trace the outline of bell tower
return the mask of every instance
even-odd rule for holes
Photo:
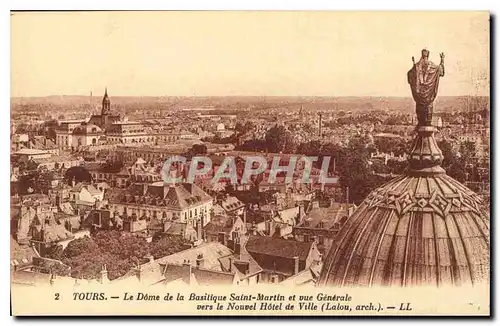
[[[107,86],[105,89],[105,93],[102,101],[101,120],[102,127],[108,125],[108,117],[110,113],[110,100],[108,96],[107,90]]]

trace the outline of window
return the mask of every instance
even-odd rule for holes
[[[318,238],[318,242],[320,245],[324,245],[324,237],[323,235],[319,235]]]
[[[307,234],[306,234],[302,237],[304,237],[304,242],[309,242],[310,240],[310,236]]]

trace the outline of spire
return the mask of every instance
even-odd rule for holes
[[[110,115],[110,100],[107,91],[107,87],[105,87],[105,93],[102,100],[102,106],[101,113],[103,121],[100,123],[104,126],[108,124],[108,122],[106,117],[109,113]]]

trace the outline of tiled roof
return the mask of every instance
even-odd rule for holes
[[[111,189],[106,195],[110,202],[117,203],[127,203],[127,202],[147,205],[166,206],[177,210],[184,209],[206,203],[212,200],[212,198],[197,186],[190,184],[182,184],[173,186],[165,185],[161,182],[147,185],[143,184],[136,184],[126,189]]]
[[[317,263],[315,262],[308,268],[286,279],[279,284],[282,285],[289,286],[310,285],[314,285],[317,281],[322,265],[321,263]]]
[[[55,163],[62,162],[60,163],[69,162],[83,161],[83,159],[82,158],[78,158],[71,155],[56,155],[58,156],[53,156],[45,158],[33,158],[33,161],[40,164],[47,163]]]
[[[227,271],[236,271],[239,273],[240,279],[244,279],[249,276],[255,275],[263,270],[246,249],[246,243],[248,239],[245,235],[240,238],[240,254],[234,253],[231,255],[226,256],[219,259],[224,270]],[[245,270],[248,265],[248,271],[246,272]]]
[[[203,228],[204,231],[208,234],[218,234],[219,232],[223,232],[227,233],[231,230],[233,226],[235,221],[233,217],[223,216],[218,215],[212,217],[209,223],[206,224]]]
[[[186,232],[187,227],[187,223],[177,222],[167,222],[165,226],[165,233],[171,235],[180,235],[184,236]]]
[[[345,204],[343,205],[335,205],[332,207],[323,207],[312,209],[305,217],[303,222],[296,226],[303,227],[312,228],[331,229],[337,226],[340,226],[340,223],[348,217],[348,210],[350,205]],[[323,223],[323,226],[320,224]]]
[[[297,206],[298,207],[294,207],[278,211],[278,216],[274,217],[274,220],[278,222],[283,223],[290,225],[295,225],[296,223],[296,218],[299,213],[299,207]]]
[[[235,277],[234,273],[230,273],[218,271],[203,269],[196,268],[192,270],[192,274],[193,272],[196,282],[200,285],[229,284],[233,284],[234,278]]]
[[[86,187],[90,194],[93,196],[101,195],[103,193],[97,189],[92,185],[89,185]]]
[[[232,284],[235,276],[234,273],[229,273],[220,271],[216,271],[203,268],[193,267],[190,268],[182,265],[174,264],[166,264],[164,275],[163,274],[164,279],[163,283],[170,283],[176,281],[181,280],[185,283],[189,282],[194,279],[195,284],[200,285],[228,284]]]
[[[232,251],[228,248],[219,243],[205,243],[200,246],[188,249],[156,260],[152,262],[147,263],[140,266],[141,270],[141,279],[151,283],[150,284],[156,283],[160,281],[164,278],[164,272],[166,267],[172,265],[182,266],[185,261],[189,261],[193,269],[196,265],[196,260],[199,254],[202,254],[204,260],[203,265],[206,270],[223,272],[218,258],[232,254]],[[115,281],[122,281],[132,277],[132,278],[136,278],[136,270],[131,270],[130,272]],[[172,272],[174,276],[169,276],[169,279],[173,281],[173,279],[176,274]],[[170,268],[175,269],[175,267],[167,267]]]
[[[221,201],[221,205],[223,208],[225,210],[229,212],[241,208],[245,206],[245,204],[243,203],[237,198],[233,196],[230,196]]]
[[[191,265],[196,265],[196,260],[199,254],[203,255],[204,262],[204,266],[209,269],[222,271],[219,260],[220,257],[227,256],[233,252],[227,247],[219,243],[215,242],[209,243],[204,243],[199,246],[182,251],[162,258],[156,260],[156,262],[163,264],[182,264],[185,260],[190,261]]]
[[[39,257],[38,253],[37,253],[33,247],[29,246],[22,246],[18,244],[12,236],[10,238],[10,249],[11,253],[10,255],[11,263],[15,260],[14,265],[25,265],[31,263],[33,257]]]
[[[259,236],[251,235],[246,244],[246,250],[251,254],[257,253],[258,254],[264,254],[270,256],[289,258],[299,257],[299,260],[306,261],[312,246],[312,242],[301,242],[293,240],[287,240],[273,237]]]

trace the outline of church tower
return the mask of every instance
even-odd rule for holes
[[[103,127],[107,125],[108,125],[108,118],[111,112],[110,107],[110,99],[109,99],[107,91],[107,86],[105,89],[105,93],[102,102],[101,119],[101,123]]]

